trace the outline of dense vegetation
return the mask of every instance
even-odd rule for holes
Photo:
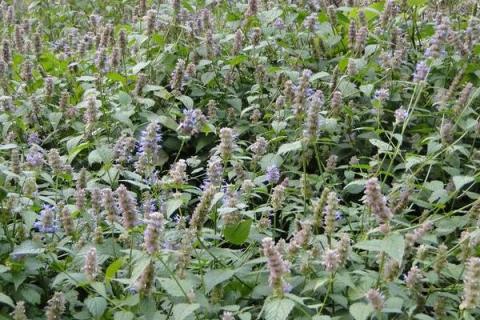
[[[145,319],[268,319],[357,319],[480,319],[480,273],[480,107],[480,15],[477,1],[415,0],[362,1],[358,0],[251,0],[95,1],[79,0],[1,1],[0,105],[0,319]]]

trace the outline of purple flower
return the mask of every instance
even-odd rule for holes
[[[144,155],[150,158],[154,156],[157,152],[159,148],[158,144],[162,141],[162,137],[160,132],[160,128],[157,122],[153,122],[148,125],[146,129],[142,132],[138,149],[139,155]]]
[[[39,145],[41,143],[41,139],[39,137],[38,133],[34,132],[30,133],[27,139],[28,144],[30,145],[35,144]]]
[[[39,221],[35,222],[34,224],[34,228],[43,233],[55,233],[58,229],[57,222],[55,221],[54,214],[55,209],[53,206],[49,205],[44,205],[44,206],[40,213]]]
[[[425,61],[420,61],[422,62],[417,63],[415,72],[413,75],[413,81],[416,82],[424,81],[429,71],[429,67],[426,65]]]
[[[266,170],[266,178],[269,183],[276,183],[279,181],[280,177],[280,172],[277,166],[273,165],[271,166],[269,166]]]
[[[274,22],[274,27],[279,30],[280,30],[284,29],[285,25],[283,20],[281,18],[277,18]]]
[[[395,120],[395,124],[398,124],[403,123],[408,116],[408,111],[402,107],[394,111]]]
[[[44,160],[44,159],[43,155],[38,148],[34,147],[32,147],[29,151],[26,156],[26,160],[30,166],[35,167],[39,167],[43,164]]]
[[[201,110],[197,109],[186,109],[183,111],[184,115],[184,119],[180,125],[179,124],[179,129],[183,135],[190,136],[195,134],[199,132],[200,128],[206,120],[205,116],[202,114]]]

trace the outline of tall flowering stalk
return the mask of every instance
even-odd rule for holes
[[[190,228],[193,234],[197,234],[200,233],[201,229],[207,218],[208,212],[210,206],[216,191],[216,187],[212,184],[208,184],[203,192],[199,202],[195,208],[190,222]]]
[[[267,237],[262,240],[262,248],[264,256],[267,258],[267,263],[270,274],[269,277],[269,283],[274,292],[275,296],[276,295],[282,296],[285,288],[287,284],[284,279],[285,275],[289,272],[289,267],[287,262],[283,260],[283,258],[279,251],[275,246],[273,240]]]
[[[149,218],[147,221],[147,226],[144,232],[144,246],[147,252],[151,255],[157,253],[160,247],[159,242],[160,237],[163,230],[164,218],[162,213],[158,212],[154,212],[149,214]]]
[[[92,247],[87,253],[85,257],[85,260],[83,270],[88,280],[92,281],[96,278],[98,271],[97,256],[97,252],[95,247]]]
[[[62,316],[66,309],[65,305],[66,303],[64,294],[61,292],[55,292],[53,296],[47,303],[47,307],[45,309],[46,320],[57,320],[61,319]]]
[[[466,265],[466,269],[464,275],[464,288],[462,301],[460,305],[460,309],[473,309],[477,307],[479,302],[480,294],[480,258],[476,257],[472,257],[467,261]]]
[[[388,224],[393,215],[390,209],[387,204],[387,198],[382,194],[379,182],[377,178],[373,177],[367,181],[365,189],[365,194],[363,200],[367,206],[375,216],[380,224]]]
[[[135,200],[131,196],[126,188],[123,184],[118,187],[116,191],[118,198],[118,206],[122,215],[123,221],[123,225],[126,230],[131,229],[135,226],[137,219],[137,210]]]

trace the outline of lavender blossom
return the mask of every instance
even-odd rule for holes
[[[378,289],[374,289],[372,288],[367,292],[366,297],[367,299],[373,307],[375,311],[379,312],[382,311],[383,307],[384,307],[385,299],[383,295]]]
[[[55,292],[53,296],[49,301],[48,299],[47,305],[45,309],[46,319],[49,320],[57,320],[61,319],[62,316],[65,311],[66,307],[65,306],[66,303],[65,298],[63,292]]]
[[[196,134],[200,131],[202,127],[206,122],[206,118],[203,114],[200,109],[186,109],[183,111],[184,117],[183,121],[180,124],[178,129],[182,135],[187,136],[191,136]]]
[[[367,181],[365,189],[365,195],[363,199],[364,202],[371,211],[376,217],[379,222],[383,224],[388,223],[392,216],[393,215],[390,209],[387,205],[387,201],[385,196],[381,192],[380,184],[377,178],[373,177]]]
[[[118,198],[118,206],[122,215],[124,228],[128,230],[134,227],[137,221],[137,210],[135,200],[132,198],[127,189],[122,183],[116,191]]]
[[[147,252],[151,255],[157,253],[160,247],[159,242],[160,236],[163,230],[163,226],[164,220],[163,214],[159,212],[154,212],[149,214],[149,218],[147,221],[147,226],[144,232],[144,246]]]
[[[38,221],[34,223],[34,227],[40,232],[45,233],[55,233],[58,229],[57,223],[55,219],[55,209],[53,206],[45,204],[43,208],[40,213],[39,221]]]
[[[94,281],[96,277],[98,272],[97,255],[96,249],[97,248],[94,247],[90,248],[85,257],[85,260],[83,270],[88,280],[93,281]]]
[[[429,67],[427,65],[425,61],[419,61],[421,62],[417,63],[415,72],[413,75],[413,81],[417,83],[425,80],[429,71]]]
[[[274,184],[278,182],[280,178],[280,171],[278,167],[274,165],[267,167],[266,172],[266,179],[268,182],[269,183]]]
[[[473,309],[477,307],[479,302],[480,294],[480,258],[476,257],[471,257],[466,264],[466,270],[464,274],[464,288],[462,302],[460,305],[460,310],[469,309]]]
[[[262,240],[262,248],[264,256],[267,258],[267,263],[270,274],[269,279],[269,283],[273,290],[275,295],[283,296],[283,292],[284,282],[284,277],[289,271],[289,267],[287,263],[283,260],[282,256],[279,251],[274,245],[273,239],[267,237]]]

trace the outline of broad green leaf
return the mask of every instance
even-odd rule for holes
[[[369,139],[369,141],[370,143],[378,148],[378,152],[380,153],[384,153],[390,151],[392,151],[393,148],[387,143],[383,141],[376,139]]]
[[[52,112],[48,114],[48,118],[54,130],[56,130],[61,119],[63,115],[63,113],[57,112]]]
[[[204,277],[205,285],[205,289],[207,293],[211,291],[215,286],[229,279],[235,274],[235,270],[221,269],[216,269],[214,270],[210,270],[206,273]]]
[[[372,312],[374,311],[372,306],[369,304],[361,302],[357,302],[357,303],[352,304],[349,308],[350,313],[353,317],[356,320],[367,320]]]
[[[344,187],[344,191],[345,191],[352,194],[357,194],[363,191],[365,187],[366,180],[365,179],[361,179],[359,180],[355,180],[349,183]]]
[[[3,303],[8,305],[12,307],[15,307],[13,300],[8,296],[5,294],[0,292],[0,303]]]
[[[183,95],[176,98],[181,101],[184,105],[186,107],[190,109],[193,108],[194,104],[193,99],[188,96]]]
[[[277,152],[278,156],[279,155],[290,152],[299,150],[302,148],[302,144],[301,141],[294,141],[296,142],[288,143],[284,144],[280,146]]]
[[[107,307],[107,302],[105,298],[101,297],[95,297],[93,298],[89,298],[85,300],[85,304],[92,315],[96,318],[97,318],[101,317],[104,313]]]
[[[180,304],[176,304],[173,308],[173,315],[175,320],[183,320],[195,312],[200,306],[199,304],[194,304],[178,303]]]
[[[226,240],[233,244],[239,245],[244,243],[247,239],[250,232],[251,224],[252,226],[252,221],[251,219],[247,219],[240,222],[236,224],[226,225],[224,229],[224,236]]]
[[[166,212],[167,216],[169,216],[173,214],[177,209],[181,207],[183,203],[182,199],[169,199],[166,203]]]
[[[276,165],[274,166],[280,167],[283,162],[283,161],[282,157],[277,154],[272,154],[272,153],[264,155],[260,161],[260,165],[262,169],[262,170],[266,170],[269,166]]]
[[[163,289],[170,295],[174,297],[184,297],[184,292],[188,293],[193,287],[192,283],[186,280],[178,279],[179,285],[174,279],[166,278],[158,278],[159,281]]]
[[[455,176],[454,175],[453,180],[456,190],[460,190],[463,186],[472,182],[475,181],[474,177],[470,176]]]
[[[116,311],[114,315],[114,320],[132,320],[136,317],[135,316],[132,312],[128,311]]]
[[[115,278],[115,275],[120,268],[121,268],[123,264],[123,260],[120,258],[118,258],[109,265],[106,270],[105,275],[105,279],[107,282]]]
[[[403,236],[399,234],[393,234],[382,240],[377,239],[361,241],[354,245],[355,248],[357,248],[368,251],[372,251],[379,252],[383,251],[391,257],[401,263],[404,254],[405,246],[405,242]]]
[[[286,320],[293,309],[296,303],[289,299],[280,299],[276,298],[274,299],[266,299],[264,307],[264,318],[267,320]]]
[[[140,62],[134,66],[133,65],[132,72],[134,74],[140,73],[139,72],[150,64],[149,60],[148,62]]]

